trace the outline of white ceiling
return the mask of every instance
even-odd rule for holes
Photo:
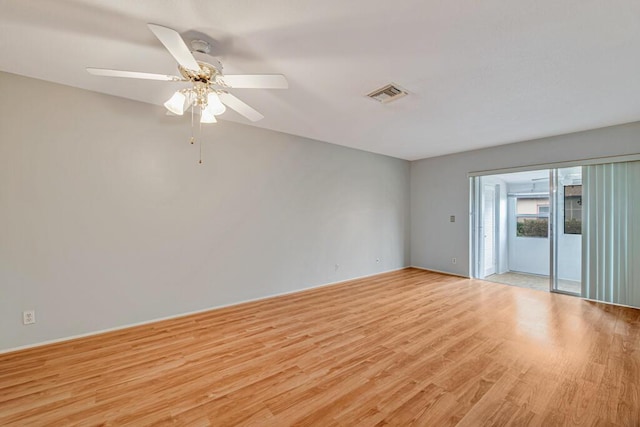
[[[95,77],[84,72],[86,66],[175,74],[175,62],[144,24],[155,23],[174,28],[180,32],[200,31],[220,41],[216,49],[227,73],[283,73],[289,78],[290,90],[237,89],[233,93],[267,116],[253,125],[410,160],[640,120],[640,0],[548,0],[526,1],[485,0],[393,1],[383,0],[245,1],[0,0],[0,70],[160,105],[175,91],[176,83]],[[389,104],[379,104],[363,95],[391,81],[409,90],[411,95]],[[228,110],[221,118],[246,123],[245,119]]]

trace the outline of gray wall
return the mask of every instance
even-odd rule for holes
[[[411,263],[415,266],[469,276],[469,179],[467,175],[469,172],[611,156],[640,153],[640,121],[629,124],[506,145],[416,161],[411,163]],[[456,215],[457,221],[453,223],[449,222],[449,215]],[[453,257],[457,257],[457,264],[450,263]]]
[[[197,165],[198,147],[189,145],[189,119],[168,116],[158,107],[8,74],[0,73],[0,330],[0,349],[11,348],[301,289],[403,267],[409,263],[409,162],[289,135],[227,122],[204,127],[205,164]],[[36,325],[22,326],[22,310],[36,309]]]

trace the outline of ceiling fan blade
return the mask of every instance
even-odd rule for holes
[[[224,75],[222,78],[225,84],[232,88],[253,88],[276,89],[288,89],[288,82],[284,75],[278,74],[266,74],[264,75]]]
[[[176,76],[139,72],[118,70],[106,69],[87,67],[86,69],[90,74],[98,76],[117,77],[132,78],[153,80],[166,81],[182,81],[183,79]]]
[[[220,93],[219,97],[222,102],[229,107],[253,122],[258,121],[265,117],[260,113],[239,99],[233,95],[228,93]]]
[[[173,29],[154,24],[147,24],[149,28],[175,59],[183,68],[194,71],[199,71],[200,67],[179,33]]]

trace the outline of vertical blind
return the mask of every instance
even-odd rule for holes
[[[590,299],[626,305],[640,307],[640,161],[583,166],[582,172],[583,188],[583,210],[582,273],[583,281],[582,296]]]

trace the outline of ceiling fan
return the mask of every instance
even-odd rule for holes
[[[200,114],[200,123],[215,123],[217,115],[224,113],[227,106],[253,122],[263,119],[263,115],[230,93],[228,89],[241,88],[284,89],[289,87],[286,78],[280,74],[246,75],[224,75],[222,71],[223,67],[219,61],[213,57],[206,59],[210,62],[198,61],[178,32],[170,28],[154,24],[147,24],[150,29],[178,63],[179,76],[86,67],[87,71],[91,74],[99,76],[118,77],[190,83],[190,87],[176,91],[164,105],[172,114],[183,115],[190,107],[193,112],[198,107]],[[209,55],[210,45],[207,41],[199,40],[192,40],[191,45],[194,52]]]

